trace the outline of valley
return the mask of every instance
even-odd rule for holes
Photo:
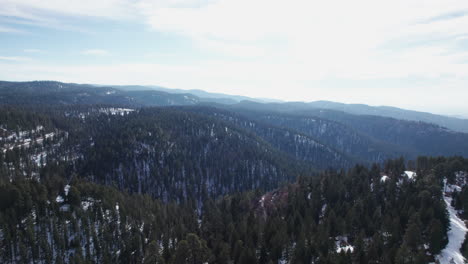
[[[125,91],[110,87],[100,88],[51,82],[32,82],[26,84],[2,84],[0,90],[0,263],[348,263],[436,263],[463,262],[468,253],[464,220],[468,219],[468,135],[433,124],[369,115],[358,115],[329,109],[286,111],[270,108],[269,103],[255,103],[256,109],[240,104],[223,104],[194,96],[150,91]]]

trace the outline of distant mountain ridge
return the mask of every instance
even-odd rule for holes
[[[468,133],[457,132],[436,124],[380,116],[367,112],[356,114],[326,107],[342,107],[333,103],[315,107],[313,103],[262,103],[244,100],[233,104],[230,98],[204,98],[188,93],[171,93],[156,90],[122,89],[46,81],[20,83],[0,82],[0,263],[155,263],[159,264],[202,263],[331,263],[449,263],[452,256],[468,257],[468,235],[463,223],[468,217],[468,158]]]
[[[326,101],[302,102],[269,103],[261,104],[253,101],[243,101],[233,106],[235,107],[259,110],[264,110],[287,113],[304,112],[311,110],[325,109],[343,112],[356,115],[371,115],[385,117],[389,117],[402,120],[418,121],[435,124],[449,129],[455,131],[468,133],[468,119],[464,119],[429,113],[410,110],[387,106],[371,106],[363,104],[348,104]]]
[[[149,91],[153,90],[176,94],[191,94],[196,96],[200,98],[205,101],[208,99],[214,99],[218,102],[228,104],[234,104],[245,100],[263,103],[276,102],[283,102],[280,100],[265,98],[254,98],[245,96],[224,94],[222,93],[213,93],[198,89],[184,89],[166,88],[161,86],[149,85],[151,86],[139,85],[107,85],[109,86],[95,85],[98,87],[114,87],[126,91]],[[213,101],[209,100],[208,101]]]
[[[328,102],[303,103],[299,102],[271,103],[262,103],[245,100],[234,104],[224,104],[217,98],[201,98],[189,93],[177,94],[153,90],[141,90],[141,86],[133,86],[124,91],[113,87],[98,87],[90,85],[70,84],[51,81],[36,81],[34,82],[0,82],[0,105],[43,106],[62,106],[73,107],[79,105],[85,106],[96,105],[137,109],[149,107],[180,107],[188,112],[193,112],[226,122],[254,134],[291,158],[310,163],[317,169],[323,169],[329,167],[348,167],[357,162],[363,164],[380,163],[387,159],[399,157],[415,158],[419,155],[455,155],[468,156],[468,134],[447,129],[441,126],[419,121],[409,121],[383,116],[353,114],[339,110],[328,109],[319,107],[336,107],[342,104]]]
[[[449,130],[441,126],[423,122],[410,121],[369,115],[354,115],[339,111],[323,109],[312,109],[307,111],[289,112],[274,111],[278,107],[267,109],[264,104],[255,104],[262,106],[262,109],[255,109],[245,106],[241,107],[235,106],[226,106],[226,108],[258,121],[265,122],[274,126],[288,128],[312,137],[345,154],[356,156],[369,162],[381,162],[386,159],[402,156],[410,158],[414,158],[422,154],[435,156],[440,155],[457,155],[466,156],[468,144],[464,142],[468,139],[468,134]]]
[[[0,81],[0,104],[29,104],[33,103],[38,104],[115,104],[135,106],[157,106],[206,104],[211,105],[228,105],[239,108],[245,108],[253,110],[265,110],[277,112],[290,113],[306,112],[311,110],[324,109],[339,111],[355,115],[370,115],[395,118],[401,120],[418,121],[435,124],[455,131],[468,133],[468,119],[459,118],[416,111],[387,106],[371,106],[363,104],[347,104],[328,101],[300,102],[279,102],[272,99],[263,99],[217,93],[212,93],[201,90],[192,90],[172,89],[156,86],[124,85],[120,86],[112,85],[107,86],[97,85],[65,83],[53,81],[13,82]]]
[[[409,110],[388,106],[371,106],[364,104],[348,104],[325,101],[317,101],[315,102],[310,102],[309,105],[318,108],[337,110],[353,114],[364,115],[373,115],[389,117],[406,120],[416,121],[420,121],[437,124],[448,128],[452,130],[463,132],[468,132],[468,119],[457,117],[453,117],[411,110]]]

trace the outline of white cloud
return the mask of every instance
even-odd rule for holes
[[[110,52],[106,50],[100,49],[88,49],[83,51],[80,53],[84,55],[101,56],[109,56],[110,54]]]
[[[44,11],[50,15],[52,14],[61,15],[93,17],[102,17],[110,19],[124,19],[131,18],[134,13],[134,3],[130,0],[102,0],[98,1],[90,0],[71,1],[53,0],[1,0],[0,15],[15,17],[31,20],[46,20],[48,16],[44,15]]]
[[[364,0],[349,1],[343,0],[318,1],[298,0],[285,1],[273,0],[213,0],[209,1],[191,0],[186,1],[178,0],[112,0],[94,1],[90,0],[65,2],[58,0],[4,0],[0,9],[0,14],[55,25],[60,23],[60,18],[51,14],[118,19],[138,20],[146,22],[153,30],[186,36],[191,39],[203,49],[220,52],[233,56],[254,57],[275,56],[279,53],[290,59],[284,63],[299,61],[311,69],[319,68],[325,73],[335,74],[335,67],[354,69],[357,62],[370,59],[378,62],[386,59],[386,54],[380,47],[392,42],[403,44],[416,40],[458,38],[468,35],[468,16],[459,15],[454,18],[444,19],[444,15],[468,9],[468,2],[453,0],[415,0],[409,2],[405,0],[386,1]],[[273,42],[283,43],[278,50],[267,47]],[[375,71],[375,62],[364,62],[363,65],[370,65],[366,70]],[[431,18],[439,18],[432,22]]]
[[[420,68],[426,67],[428,59],[443,60],[442,55],[427,50],[414,56],[409,56],[396,50],[390,54],[381,47],[393,41],[405,43],[426,38],[452,39],[460,35],[468,34],[468,16],[461,16],[454,19],[442,20],[431,23],[417,23],[419,21],[455,11],[468,9],[468,1],[406,1],[400,0],[387,2],[370,0],[344,1],[337,0],[321,1],[294,0],[290,1],[264,0],[221,0],[201,7],[189,8],[166,7],[146,8],[141,11],[147,17],[147,21],[154,30],[184,35],[202,43],[216,43],[216,49],[232,53],[234,44],[251,48],[253,54],[264,49],[264,40],[276,40],[286,43],[282,50],[271,50],[269,55],[274,56],[278,53],[284,53],[289,59],[286,63],[300,62],[312,72],[321,72],[327,75],[339,75],[343,72],[357,73],[361,76],[369,75],[373,77],[380,72],[385,77],[389,67],[380,61],[393,60],[396,64],[395,57],[407,60],[399,61],[392,73],[402,72],[399,68],[409,63]],[[444,51],[449,51],[447,41],[437,46]],[[418,63],[419,55],[424,55],[426,59]],[[438,74],[436,66],[431,73]]]
[[[228,54],[231,56],[252,58],[261,57],[265,55],[265,48],[260,46],[249,44],[245,44],[233,42],[227,42],[219,40],[204,38],[195,38],[194,40],[196,44],[197,44],[199,48],[216,52],[223,54]]]
[[[9,56],[0,56],[0,62],[1,60],[5,61],[18,62],[22,62],[31,61],[31,59],[27,57],[23,57]]]
[[[173,66],[149,64],[137,64],[127,61],[120,65],[75,67],[64,65],[36,66],[24,69],[26,78],[35,71],[44,75],[36,74],[37,79],[59,79],[77,82],[108,83],[114,80],[121,83],[140,83],[165,85],[170,87],[207,89],[214,91],[291,99],[323,99],[401,105],[441,105],[440,98],[446,98],[450,93],[450,104],[462,106],[462,99],[468,96],[465,88],[468,84],[468,48],[460,44],[468,39],[468,1],[452,0],[396,0],[392,1],[372,0],[337,0],[321,1],[299,0],[282,1],[276,0],[156,0],[86,0],[82,1],[38,0],[3,0],[0,6],[0,15],[16,18],[24,23],[34,21],[46,26],[60,27],[63,16],[104,18],[114,20],[123,20],[143,24],[155,31],[180,36],[209,55],[210,61],[203,59],[197,60],[197,65],[190,65],[184,59],[184,65]],[[363,82],[367,80],[402,80],[398,86],[384,89],[357,88],[347,89],[346,84],[336,88],[323,89],[321,83],[333,79],[347,80],[351,82]],[[405,83],[405,79],[434,79],[433,85]],[[104,56],[110,54],[107,50],[93,49],[82,51],[86,55]],[[425,90],[430,88],[431,94],[415,102],[413,98]],[[156,50],[154,54],[159,58],[163,56]],[[10,72],[14,77],[22,73]],[[165,58],[170,61],[172,55]]]

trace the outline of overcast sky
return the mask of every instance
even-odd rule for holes
[[[194,89],[258,97],[303,101],[324,100],[375,105],[389,105],[438,113],[468,116],[468,0],[342,0],[287,0],[186,0],[0,0],[0,79],[14,81],[42,80],[102,84],[136,84],[159,85],[171,88]]]

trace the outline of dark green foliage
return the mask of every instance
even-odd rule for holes
[[[113,108],[97,106],[93,107],[68,107],[46,108],[34,107],[35,114],[29,113],[34,117],[45,115],[51,127],[43,135],[53,130],[54,136],[26,148],[21,148],[22,140],[0,156],[6,163],[0,163],[1,176],[8,178],[25,177],[29,178],[47,174],[58,174],[65,173],[71,176],[78,174],[97,182],[113,185],[131,192],[146,193],[165,200],[185,200],[190,197],[199,203],[208,196],[213,197],[239,191],[254,189],[270,190],[277,187],[283,182],[293,181],[300,173],[311,167],[283,153],[257,136],[231,124],[213,118],[185,112],[170,108],[162,109],[142,109],[129,114],[110,114]],[[25,138],[36,137],[40,139],[45,137],[35,133]],[[7,134],[12,133],[10,129]]]
[[[341,151],[322,142],[321,136],[312,136],[296,130],[293,127],[279,126],[269,121],[274,118],[269,114],[267,120],[261,120],[257,115],[249,116],[253,113],[245,114],[241,114],[216,108],[200,107],[185,107],[180,109],[190,112],[193,112],[221,119],[244,129],[260,137],[279,150],[288,154],[298,160],[303,160],[311,163],[316,169],[341,168],[349,168],[359,161],[364,161],[363,159],[359,160],[351,155],[345,154]],[[308,125],[313,126],[310,123]]]
[[[392,144],[363,136],[358,130],[374,130],[373,125],[357,128],[350,137],[346,126],[338,122],[318,118],[278,115],[237,114],[212,108],[196,107],[145,108],[123,113],[104,105],[89,106],[31,107],[1,107],[0,120],[2,150],[0,157],[0,262],[84,263],[276,263],[283,261],[294,263],[428,263],[447,243],[448,218],[442,192],[443,180],[454,183],[467,176],[456,176],[461,171],[468,171],[468,161],[461,157],[420,157],[414,162],[406,162],[402,157],[387,161],[382,158],[409,154]],[[453,195],[453,204],[464,218],[468,214],[468,187]],[[417,171],[418,177],[410,179],[403,174],[409,168]],[[409,131],[402,128],[403,140],[408,140]],[[350,166],[357,160],[364,160],[364,165]],[[64,190],[67,183],[71,185],[67,194]],[[316,169],[323,169],[332,167],[318,174]],[[466,242],[461,250],[468,252]],[[50,84],[43,84],[46,93]],[[315,140],[319,134],[323,142]],[[370,160],[379,162],[369,166]],[[389,178],[382,182],[383,174]],[[382,133],[378,128],[373,133]]]
[[[195,261],[208,259],[211,253],[202,240],[197,240],[185,234],[189,232],[197,232],[196,218],[192,214],[193,208],[161,203],[143,195],[129,195],[111,188],[80,181],[73,181],[68,196],[69,203],[57,203],[51,199],[57,196],[61,191],[52,187],[50,182],[40,183],[28,180],[0,184],[0,191],[6,198],[11,194],[13,199],[3,200],[0,210],[0,228],[2,236],[0,238],[0,262],[7,263],[19,256],[21,262],[34,259],[51,259],[53,254],[57,254],[55,263],[99,263],[113,260],[122,263],[138,263],[144,260],[148,263],[166,263],[176,251],[178,245],[176,242],[186,238],[190,246],[190,255]],[[161,249],[166,239],[171,239],[171,246]],[[62,211],[64,204],[70,204],[70,211]],[[81,193],[81,197],[70,198],[74,194]],[[160,255],[163,249],[168,251],[166,256]],[[89,207],[83,207],[82,202],[89,202]],[[19,247],[19,252],[13,249]],[[51,240],[46,238],[50,235]]]
[[[147,193],[165,200],[172,199],[184,200],[190,197],[200,201],[206,196],[215,197],[229,193],[257,188],[267,190],[277,187],[279,183],[294,180],[303,165],[284,155],[259,138],[225,122],[173,109],[141,109],[138,113],[121,116],[112,116],[100,115],[89,121],[89,136],[93,138],[94,145],[84,151],[85,158],[77,165],[81,175],[86,175],[102,183],[115,185],[133,192]]]
[[[369,163],[376,162],[380,163],[388,159],[403,156],[408,159],[415,159],[418,155],[438,156],[442,155],[449,156],[457,155],[468,156],[468,134],[451,131],[439,126],[427,123],[401,120],[371,115],[354,115],[338,111],[318,109],[303,111],[276,111],[274,107],[269,107],[259,110],[251,109],[242,105],[226,107],[232,111],[236,111],[247,117],[269,124],[295,130],[318,140],[342,153]]]
[[[0,105],[20,105],[24,106],[31,105],[85,105],[108,104],[139,107],[144,106],[190,105],[200,102],[198,97],[188,94],[173,94],[165,92],[152,90],[140,91],[125,91],[109,87],[98,87],[90,85],[84,85],[51,81],[15,82],[8,82],[0,81]]]
[[[64,194],[65,179],[51,175],[44,176],[40,183],[34,180],[2,181],[0,185],[0,228],[2,235],[0,242],[2,261],[7,262],[15,258],[23,260],[43,259],[52,260],[56,263],[115,263],[276,263],[280,260],[287,260],[293,263],[309,263],[313,261],[320,263],[426,263],[445,246],[448,219],[442,197],[441,178],[432,173],[423,171],[413,180],[390,172],[399,171],[400,161],[387,162],[385,174],[391,178],[385,182],[381,182],[381,173],[377,166],[368,169],[359,165],[348,171],[330,171],[322,173],[319,177],[300,177],[297,182],[268,193],[252,192],[241,193],[214,200],[207,198],[200,212],[190,201],[178,204],[170,203],[165,204],[146,195],[129,195],[110,187],[106,187],[82,180],[77,176],[71,181],[68,195]],[[427,167],[428,172],[442,163],[450,164],[451,159],[429,159]],[[352,245],[354,250],[337,252],[337,247]],[[65,202],[55,202],[56,195],[65,195]],[[7,246],[12,243],[17,250]]]

